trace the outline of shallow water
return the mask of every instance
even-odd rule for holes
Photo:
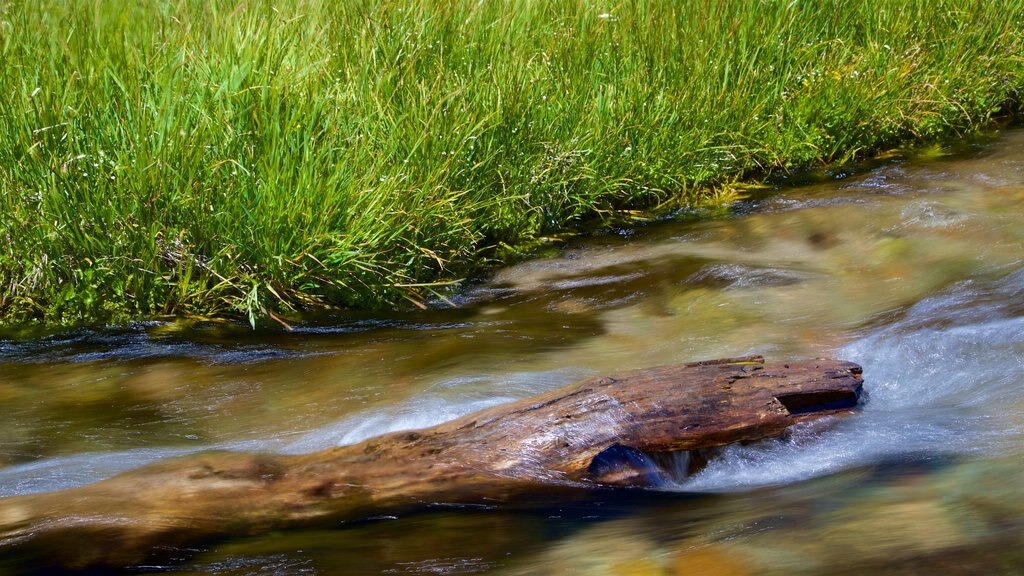
[[[148,324],[0,341],[0,497],[79,486],[159,459],[212,447],[302,453],[353,442],[388,431],[431,425],[483,407],[549,390],[594,374],[690,360],[757,353],[773,359],[831,356],[862,363],[869,399],[860,415],[831,425],[805,427],[782,439],[724,450],[703,471],[663,492],[631,490],[580,495],[577,500],[511,504],[493,509],[441,509],[342,525],[336,530],[299,531],[231,541],[184,554],[182,564],[128,570],[182,574],[556,574],[849,574],[1024,573],[1024,213],[1024,131],[1010,131],[927,155],[907,156],[819,175],[800,187],[779,186],[740,203],[732,217],[704,222],[667,221],[579,240],[552,257],[523,262],[463,291],[453,302],[424,312],[313,317],[288,334],[233,326]]]

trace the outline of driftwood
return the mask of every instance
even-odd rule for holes
[[[776,437],[794,423],[848,411],[858,400],[862,384],[859,365],[829,359],[767,366],[759,356],[656,368],[591,379],[542,395],[480,411],[431,428],[383,435],[358,444],[300,456],[211,452],[164,461],[81,488],[0,499],[0,556],[26,554],[62,566],[131,565],[161,551],[221,537],[364,518],[387,511],[436,503],[491,503],[526,494],[603,485],[632,485],[664,481],[666,472],[659,466],[665,454],[686,451],[693,454],[727,444]]]

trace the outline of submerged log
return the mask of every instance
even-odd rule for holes
[[[141,561],[157,552],[222,537],[363,518],[386,511],[437,503],[485,503],[552,489],[659,483],[667,477],[660,465],[663,454],[684,451],[695,453],[724,445],[776,437],[794,423],[847,412],[858,403],[862,383],[859,365],[827,359],[767,366],[760,356],[655,368],[590,379],[545,394],[486,409],[431,428],[387,434],[356,444],[300,456],[211,452],[167,460],[84,487],[57,492],[0,499],[0,556],[10,553],[41,555],[49,562],[76,568],[97,565],[125,566]]]

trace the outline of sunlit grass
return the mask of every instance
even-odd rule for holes
[[[167,314],[285,316],[290,309],[324,306],[378,306],[420,301],[510,248],[613,210],[713,201],[728,182],[771,171],[845,159],[902,142],[929,140],[972,131],[1020,100],[1024,1],[730,1],[682,2],[410,1],[0,0],[0,318],[7,322],[121,321]]]

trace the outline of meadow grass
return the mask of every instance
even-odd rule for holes
[[[331,306],[386,307],[424,299],[543,236],[619,210],[729,201],[729,183],[821,162],[838,162],[902,143],[934,140],[971,132],[1017,106],[1024,83],[1024,1],[914,0],[599,2],[588,0],[252,0],[0,0],[0,322],[117,322],[166,315],[284,317],[294,310]]]

